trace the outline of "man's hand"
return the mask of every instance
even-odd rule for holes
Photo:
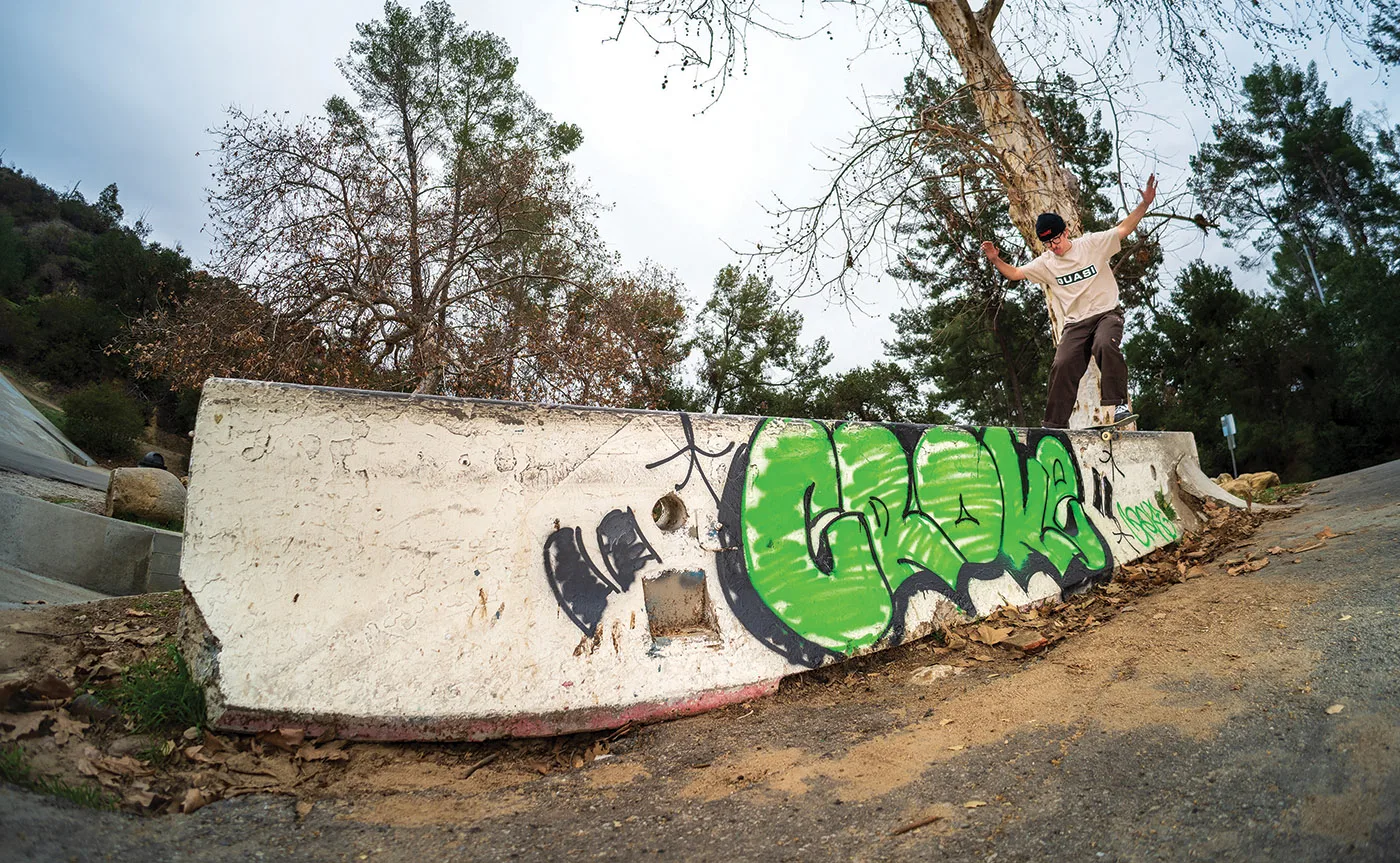
[[[1149,178],[1147,182],[1146,189],[1140,191],[1141,200],[1144,207],[1149,206],[1155,199],[1157,191],[1157,183],[1155,177],[1155,173],[1149,175]]]
[[[1139,190],[1141,197],[1139,204],[1116,226],[1116,230],[1122,240],[1126,240],[1136,228],[1151,204],[1155,199],[1157,191],[1157,183],[1153,172],[1149,177],[1145,189]]]
[[[1024,278],[1024,274],[1020,268],[1010,266],[1002,259],[994,242],[985,240],[981,245],[983,253],[1000,273],[1009,280],[1016,281]]]

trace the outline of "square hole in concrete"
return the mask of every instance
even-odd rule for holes
[[[655,638],[689,636],[717,636],[717,629],[709,606],[704,570],[668,570],[653,578],[643,578],[644,601],[651,635]]]

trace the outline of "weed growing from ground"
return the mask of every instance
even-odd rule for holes
[[[206,720],[204,693],[191,676],[187,665],[173,642],[165,642],[163,651],[153,658],[129,667],[118,684],[107,693],[107,699],[130,717],[137,731],[148,732],[182,730],[192,726],[203,727]]]
[[[1269,504],[1281,502],[1306,493],[1312,489],[1313,483],[1296,483],[1280,485],[1262,490],[1255,498],[1255,502],[1263,504]]]
[[[114,809],[116,805],[114,798],[102,789],[83,784],[75,785],[53,778],[35,776],[22,748],[17,745],[0,746],[0,779],[30,790],[59,797],[84,807],[99,809]]]

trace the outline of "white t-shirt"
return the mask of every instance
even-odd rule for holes
[[[1073,238],[1071,247],[1065,255],[1059,256],[1048,250],[1021,268],[1026,277],[1048,287],[1050,296],[1059,307],[1061,319],[1066,324],[1085,319],[1115,309],[1119,304],[1119,289],[1108,260],[1121,249],[1121,237],[1115,228]]]

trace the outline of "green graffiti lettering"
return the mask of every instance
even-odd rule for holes
[[[1173,522],[1151,501],[1144,501],[1134,506],[1125,506],[1120,502],[1115,505],[1119,522],[1126,524],[1139,544],[1145,546],[1154,545],[1154,537],[1166,542],[1171,542],[1179,538],[1179,531]]]
[[[825,648],[845,652],[875,641],[891,613],[890,593],[870,552],[866,524],[858,513],[828,522],[815,538],[813,529],[827,516],[843,512],[835,453],[826,429],[816,423],[766,421],[751,445],[750,463],[763,463],[766,469],[748,474],[743,505],[743,535],[746,563],[755,588],[778,617],[797,634]]]
[[[832,431],[814,421],[764,420],[751,441],[742,497],[741,536],[749,584],[781,623],[808,642],[844,655],[875,643],[886,635],[897,612],[894,596],[911,576],[933,574],[956,599],[972,575],[995,578],[1006,571],[1027,578],[1047,562],[1058,580],[1079,559],[1087,575],[1105,570],[1112,562],[1106,546],[1082,510],[1077,466],[1064,441],[1051,435],[1040,438],[1032,455],[1006,428],[966,429],[926,427],[910,454],[888,427],[855,423],[837,425]]]

